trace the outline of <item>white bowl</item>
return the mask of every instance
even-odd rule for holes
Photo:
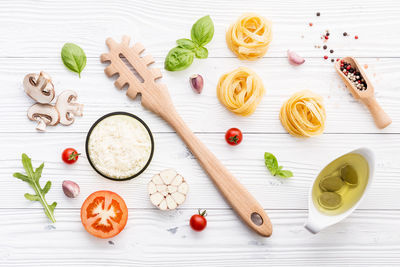
[[[318,174],[313,182],[309,192],[309,210],[308,219],[304,226],[308,230],[312,233],[315,234],[328,227],[339,222],[344,219],[352,213],[358,206],[364,198],[366,193],[372,182],[375,172],[375,158],[373,153],[370,149],[366,148],[360,148],[345,154],[356,153],[361,155],[367,160],[369,167],[369,175],[366,187],[360,199],[347,211],[337,215],[328,215],[321,212],[315,206],[314,202],[312,199],[312,192],[315,182],[318,177]]]

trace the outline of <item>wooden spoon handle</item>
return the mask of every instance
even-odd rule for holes
[[[381,129],[385,128],[386,127],[391,124],[392,121],[388,114],[385,112],[373,96],[368,98],[361,98],[361,101],[367,106],[371,113],[375,122],[376,126]]]
[[[252,195],[247,190],[221,163],[216,157],[195,135],[184,122],[175,110],[166,112],[161,115],[175,130],[195,156],[200,164],[207,173],[227,201],[247,225],[256,232],[262,236],[269,237],[272,233],[272,225],[268,216],[262,207]]]

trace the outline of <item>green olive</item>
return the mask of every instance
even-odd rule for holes
[[[341,206],[342,202],[342,196],[334,192],[323,192],[319,197],[319,202],[322,207],[331,210],[336,209]]]
[[[344,184],[344,183],[341,177],[337,176],[328,176],[324,178],[323,179],[320,183],[320,188],[324,191],[334,192],[340,190]]]
[[[348,184],[354,186],[358,184],[358,176],[357,172],[352,165],[346,165],[342,167],[340,171],[342,179]]]

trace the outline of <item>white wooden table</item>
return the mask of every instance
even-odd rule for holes
[[[269,266],[292,265],[317,266],[352,265],[400,265],[400,89],[400,1],[388,1],[315,1],[309,0],[297,1],[265,0],[253,1],[214,0],[191,1],[167,0],[149,1],[94,1],[82,0],[44,1],[11,0],[0,2],[0,216],[0,266]],[[168,86],[178,111],[187,123],[260,202],[268,213],[274,225],[274,234],[268,239],[258,236],[246,228],[225,202],[185,146],[167,124],[116,89],[103,72],[104,66],[99,61],[100,54],[107,51],[104,41],[108,36],[119,40],[124,33],[142,43],[156,59],[158,67],[162,68],[165,55],[177,39],[190,36],[190,29],[195,20],[209,13],[215,24],[214,40],[208,46],[210,58],[196,61],[188,70],[174,73],[164,72],[164,81]],[[124,182],[109,181],[94,173],[83,154],[76,165],[66,166],[59,157],[65,147],[74,147],[83,152],[86,133],[96,119],[111,111],[127,111],[137,115],[147,122],[155,136],[155,154],[150,167],[137,179]],[[312,181],[322,166],[337,156],[360,146],[372,147],[377,157],[376,178],[364,202],[348,219],[316,235],[311,235],[302,227],[307,215],[307,194]],[[85,104],[84,116],[69,127],[50,127],[47,133],[36,132],[34,123],[27,119],[26,111],[33,102],[23,92],[22,81],[25,74],[44,70],[52,76],[57,92],[67,89],[77,90],[81,104]],[[333,64],[322,57],[329,52],[313,47],[321,44],[320,36],[327,28],[331,33],[328,50],[334,49],[334,57],[351,55],[357,57],[362,64],[368,64],[367,72],[375,85],[377,99],[393,119],[393,124],[385,130],[377,130],[366,109],[352,98],[334,71]],[[122,233],[109,241],[93,238],[83,228],[80,221],[80,208],[83,201],[90,193],[102,189],[115,191],[125,199],[129,209],[128,224]],[[227,48],[224,38],[226,27],[244,11],[255,11],[274,21],[274,38],[267,56],[256,62],[241,62]],[[305,140],[293,138],[282,128],[278,116],[281,105],[290,95],[302,89],[309,89],[324,96],[328,116],[326,130],[322,136]],[[251,117],[243,118],[231,114],[217,101],[215,89],[219,76],[239,66],[249,66],[262,77],[267,93],[258,109]],[[191,189],[186,203],[175,212],[160,212],[149,203],[146,186],[151,176],[168,166],[177,169],[188,181]],[[20,157],[23,151],[33,158],[34,165],[46,162],[42,181],[51,180],[53,185],[46,199],[59,202],[55,214],[57,222],[50,225],[39,203],[28,202],[23,195],[31,190],[28,185],[12,177],[13,172],[22,171]],[[63,66],[60,57],[61,48],[65,42],[77,43],[86,51],[88,62],[81,79]],[[274,153],[282,165],[294,172],[295,177],[284,180],[271,177],[264,165],[262,154],[266,151]],[[188,225],[189,218],[199,208],[208,209],[208,228],[202,233],[194,233]],[[244,133],[244,142],[237,147],[229,147],[224,140],[224,132],[231,127],[239,127]],[[76,199],[66,199],[60,186],[64,179],[74,180],[80,184],[82,194]],[[189,87],[188,78],[192,73],[201,73],[206,80],[202,95],[195,95]],[[288,65],[286,49],[292,49],[306,57],[306,63],[298,68]],[[346,38],[341,34],[345,31],[352,35]]]

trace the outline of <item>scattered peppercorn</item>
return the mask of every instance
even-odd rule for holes
[[[329,38],[326,34],[324,38],[326,39],[324,40],[326,40],[330,39]]]
[[[326,36],[329,36],[331,34],[328,32],[327,31]]]
[[[330,53],[333,53],[335,51],[332,49],[331,48]]]
[[[313,23],[310,22],[309,25],[310,27],[313,26]]]
[[[358,36],[357,35],[353,38],[358,39]]]
[[[336,60],[332,59],[331,58],[331,62],[334,62]]]
[[[324,44],[323,49],[327,49],[327,45],[325,45]]]
[[[320,12],[318,12],[317,11],[316,16],[320,16]]]
[[[339,61],[341,59],[337,58],[336,61]]]
[[[345,33],[344,31],[343,36],[347,36],[348,35],[346,31]]]
[[[325,60],[329,58],[328,57],[326,54],[324,57]]]

